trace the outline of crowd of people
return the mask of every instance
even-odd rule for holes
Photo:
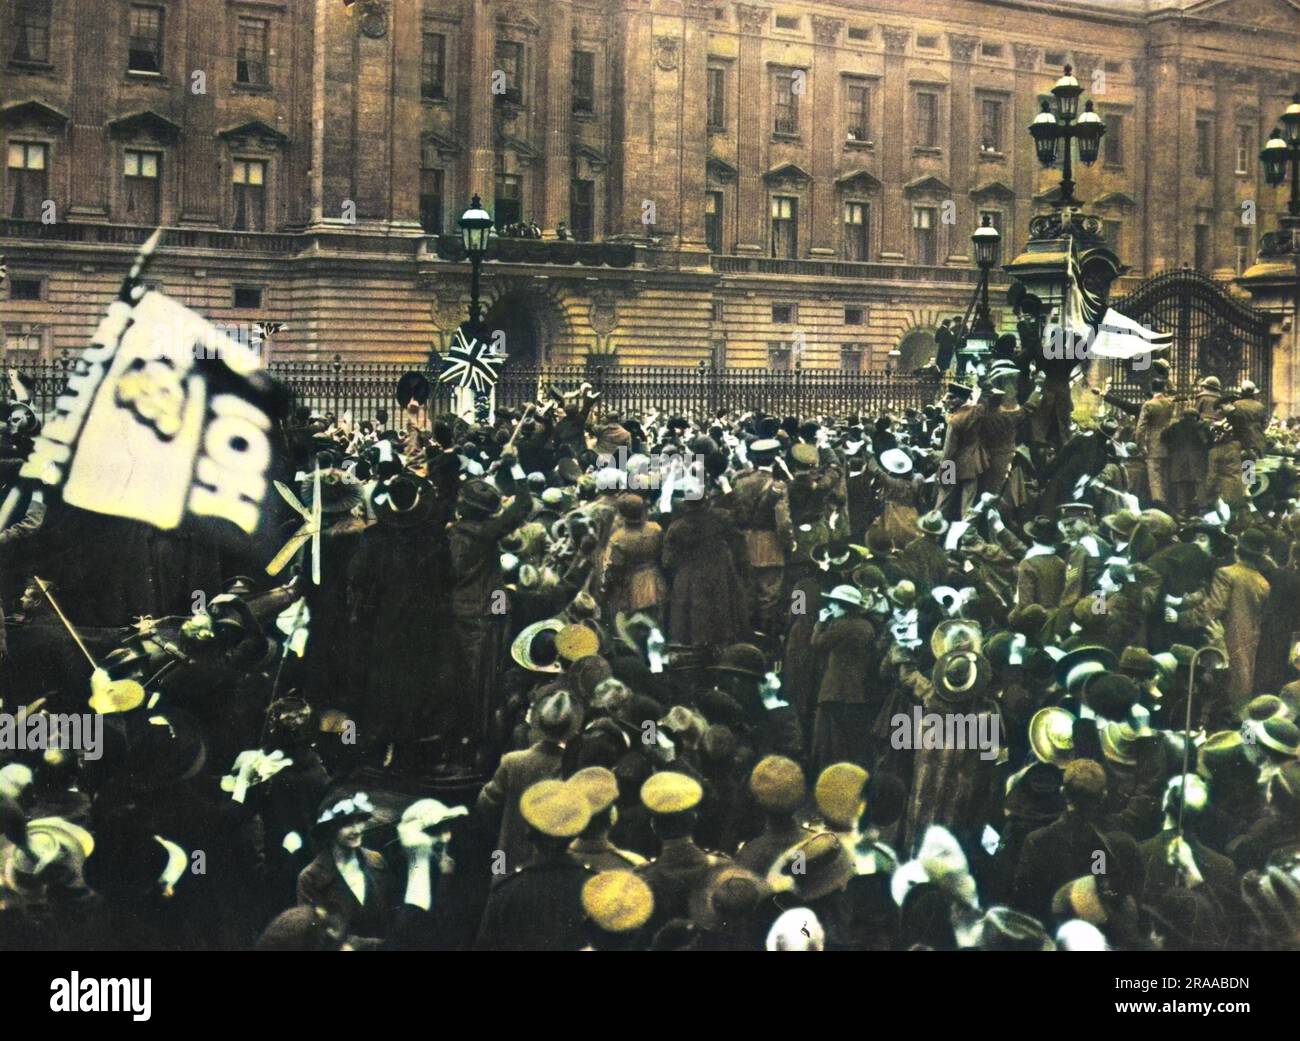
[[[167,532],[34,500],[0,536],[5,636],[3,711],[96,714],[105,736],[95,757],[70,748],[0,750],[0,944],[7,948],[1033,950],[1300,949],[1300,512],[1289,495],[1291,431],[1271,422],[1253,387],[1203,379],[1193,400],[1173,397],[1157,362],[1145,403],[1080,390],[1060,368],[1026,362],[1015,336],[1002,339],[979,376],[948,383],[943,401],[923,408],[826,416],[621,414],[585,387],[475,425],[446,414],[422,431],[399,411],[363,422],[298,409],[280,433],[305,503],[319,475],[322,537],[277,578],[259,560],[216,550],[185,527]],[[10,484],[40,420],[21,404],[10,408],[0,478]]]

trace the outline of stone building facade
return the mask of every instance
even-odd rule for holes
[[[9,356],[48,356],[83,345],[149,226],[171,228],[149,279],[210,318],[237,326],[265,320],[287,323],[271,347],[276,356],[411,360],[444,343],[466,312],[469,272],[449,234],[475,191],[502,224],[536,222],[542,238],[500,238],[483,272],[488,319],[513,357],[557,362],[870,368],[924,361],[938,319],[964,311],[977,284],[968,238],[986,212],[1002,229],[1004,260],[1016,254],[1060,174],[1039,168],[1026,127],[1068,61],[1109,126],[1100,161],[1078,180],[1134,278],[1191,263],[1227,280],[1247,266],[1281,196],[1264,184],[1256,154],[1300,78],[1300,5],[1293,0],[944,0],[789,0],[0,0],[0,128],[6,152],[0,239],[10,276],[0,304]]]

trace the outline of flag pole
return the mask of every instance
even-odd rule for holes
[[[141,281],[154,256],[161,241],[164,229],[159,225],[141,246],[128,273],[124,279],[119,294],[119,300],[133,306],[143,294]]]
[[[34,580],[69,633],[94,670],[99,667],[76,631],[52,595],[49,585],[38,576],[33,575]]]

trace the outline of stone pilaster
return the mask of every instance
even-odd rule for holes
[[[737,109],[738,164],[737,207],[739,224],[736,253],[764,254],[768,252],[768,205],[762,177],[765,147],[771,128],[765,119],[767,97],[770,89],[765,79],[761,56],[761,35],[770,15],[770,8],[738,3],[735,9],[741,32],[737,70],[739,99],[752,99],[753,110]]]
[[[811,241],[810,256],[836,256],[836,230],[839,220],[836,203],[834,176],[835,156],[841,130],[838,96],[840,85],[836,74],[835,51],[844,23],[843,19],[812,15],[815,48],[812,72],[811,176]]]
[[[882,160],[884,213],[882,223],[882,261],[902,262],[906,256],[910,222],[904,194],[904,186],[912,142],[912,127],[903,119],[907,110],[906,49],[912,34],[910,29],[893,26],[882,26],[881,30],[886,49],[884,67],[884,112],[891,113],[903,130],[894,146],[883,149]]]

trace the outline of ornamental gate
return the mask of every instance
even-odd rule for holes
[[[1254,381],[1265,404],[1271,406],[1272,343],[1269,317],[1231,296],[1222,285],[1195,269],[1181,269],[1157,275],[1110,303],[1116,310],[1158,332],[1169,332],[1174,342],[1164,356],[1171,362],[1170,388],[1177,396],[1193,396],[1197,381],[1211,375],[1218,376],[1226,393],[1238,387],[1245,378]],[[1140,369],[1118,363],[1111,371],[1112,391],[1133,401],[1147,397],[1151,368]]]

